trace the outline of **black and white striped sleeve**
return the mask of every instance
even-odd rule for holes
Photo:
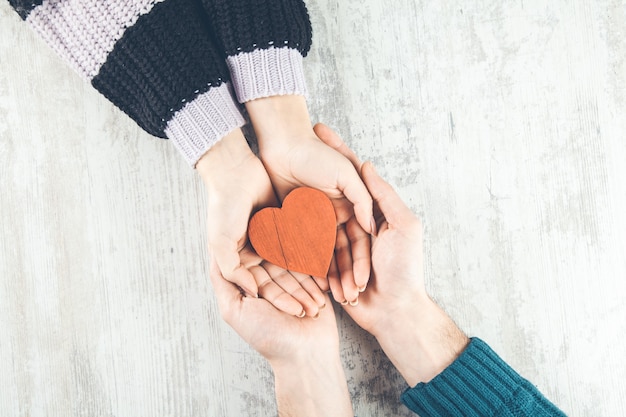
[[[170,138],[189,164],[194,165],[210,147],[229,132],[246,123],[235,98],[225,55],[216,38],[206,11],[199,0],[9,0],[11,5],[25,21],[29,23],[78,73],[91,82],[93,86],[153,136]]]
[[[306,86],[302,63],[311,46],[312,38],[312,29],[307,9],[303,0],[202,0],[216,34],[217,39],[227,58],[226,59],[238,99],[242,103],[258,98],[279,95],[293,94],[306,95]]]

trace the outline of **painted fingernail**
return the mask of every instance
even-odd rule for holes
[[[371,234],[374,236],[377,236],[377,227],[376,222],[373,216],[372,217],[370,221],[371,230]]]
[[[358,287],[358,291],[361,293],[363,293],[365,290],[366,289],[366,285],[365,285],[361,287]]]
[[[348,304],[348,302],[349,301],[345,300],[339,304],[343,305],[344,305],[344,306]]]
[[[352,301],[348,303],[352,306],[357,306],[359,302],[358,298],[353,301]]]
[[[299,318],[303,318],[306,314],[305,310],[303,308],[301,312],[299,315],[296,316]]]

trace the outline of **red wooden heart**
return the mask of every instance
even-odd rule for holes
[[[264,259],[285,269],[319,277],[326,277],[328,272],[334,249],[336,237],[336,219],[333,205],[326,195],[320,191],[310,188],[303,187],[294,190],[284,199],[282,208],[266,208],[256,213],[249,222],[248,235],[251,243],[256,252]]]

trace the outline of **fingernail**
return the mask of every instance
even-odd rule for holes
[[[358,298],[353,301],[352,301],[348,303],[352,306],[357,306],[359,302]]]
[[[344,305],[344,306],[348,304],[348,302],[349,301],[345,300],[339,304],[343,305]]]
[[[247,288],[242,286],[243,287],[241,287],[247,296],[253,298],[258,298],[258,293],[256,293],[252,291]]]
[[[301,312],[301,313],[295,317],[302,318],[306,315],[306,313],[304,309],[303,308]]]
[[[320,314],[320,312],[319,312],[314,316],[312,317],[314,320],[319,318]]]
[[[371,229],[371,233],[373,236],[377,236],[377,229],[376,222],[373,216],[372,217],[370,223]]]
[[[326,307],[326,303],[323,304],[323,305],[319,307],[319,310],[321,310],[325,308]]]
[[[361,293],[363,293],[365,290],[366,289],[366,285],[365,285],[361,287],[358,287],[358,291]]]

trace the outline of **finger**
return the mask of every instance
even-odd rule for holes
[[[322,277],[312,276],[313,279],[319,288],[322,292],[328,292],[330,289],[329,283],[327,277]]]
[[[355,305],[358,300],[358,296],[359,292],[356,284],[354,280],[354,276],[352,266],[353,266],[351,254],[351,249],[349,240],[345,230],[343,227],[339,227],[337,231],[337,238],[336,242],[335,255],[340,276],[340,280],[344,295],[346,299],[351,305]]]
[[[316,135],[328,146],[332,148],[351,161],[356,170],[360,172],[362,162],[354,152],[349,148],[338,134],[334,130],[322,123],[317,123],[313,128]]]
[[[300,302],[293,297],[277,284],[263,267],[259,266],[255,266],[250,269],[250,271],[258,284],[259,290],[259,294],[276,308],[288,314],[299,317],[304,317],[304,309]]]
[[[369,192],[363,181],[355,169],[346,160],[346,164],[339,167],[337,183],[338,188],[353,205],[356,218],[363,229],[370,234],[375,234],[373,214],[373,204],[372,197]]]
[[[230,324],[232,319],[232,313],[234,306],[241,302],[243,296],[238,288],[233,284],[224,279],[215,261],[211,261],[210,274],[210,278],[217,301],[220,312],[225,321]]]
[[[406,206],[400,197],[391,186],[378,175],[372,163],[368,161],[362,165],[362,176],[369,191],[387,221],[391,224],[397,226],[405,225],[415,220],[415,217],[411,210]]]
[[[309,275],[297,272],[290,271],[291,275],[297,280],[300,285],[310,296],[315,302],[320,310],[326,303],[324,295],[322,291],[318,286],[313,278]]]
[[[329,270],[328,277],[329,286],[332,293],[334,300],[343,305],[348,304],[343,292],[340,279],[339,271],[337,265],[336,256],[333,256]]]
[[[249,269],[253,266],[259,265],[263,262],[263,258],[260,257],[254,250],[254,249],[249,242],[244,246],[244,248],[240,250],[239,254],[241,262],[245,269]]]
[[[326,307],[320,311],[320,321],[330,320],[335,321],[335,318],[333,306],[329,296],[329,294],[325,294],[324,297],[324,302]]]
[[[266,262],[262,266],[267,272],[272,281],[278,285],[283,291],[299,302],[306,314],[311,317],[315,317],[319,312],[319,307],[316,301],[311,296],[302,286],[300,282],[288,271],[273,264]],[[314,282],[307,276],[309,281],[314,285]]]
[[[369,280],[371,264],[371,237],[361,228],[353,217],[346,224],[346,233],[350,243],[352,263],[352,269],[354,277],[354,281],[357,287],[359,292],[363,292],[365,289]]]
[[[227,280],[237,285],[244,290],[247,295],[254,298],[258,298],[258,288],[254,278],[250,272],[242,265],[239,253],[235,242],[223,240],[220,244],[209,244],[210,249],[223,277]]]
[[[338,187],[349,201],[353,204],[356,217],[364,231],[375,235],[374,221],[372,214],[372,199],[367,189],[359,175],[362,163],[356,155],[343,141],[336,132],[325,125],[319,123],[314,126],[314,131],[319,138],[326,144],[348,159],[352,166],[351,168],[346,165],[339,167]]]

